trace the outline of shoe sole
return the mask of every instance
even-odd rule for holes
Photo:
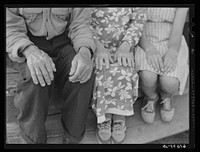
[[[122,144],[125,138],[121,141],[119,142],[117,142],[117,141],[113,139],[113,136],[111,139],[111,144]]]
[[[99,136],[97,132],[96,133],[96,138],[99,144],[111,144],[111,140],[109,138],[107,141],[103,141]]]

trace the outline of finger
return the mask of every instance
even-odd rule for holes
[[[156,70],[156,65],[154,59],[150,59],[150,62],[153,69]]]
[[[160,71],[159,66],[159,64],[158,57],[155,57],[154,60],[156,71],[157,72],[159,72]]]
[[[159,66],[162,73],[164,69],[163,66],[164,68],[163,62],[161,57],[158,58]]]
[[[37,86],[38,82],[35,71],[32,65],[30,65],[29,68],[32,79],[35,85],[36,84]]]
[[[152,60],[148,58],[147,61],[147,62],[149,65],[149,66],[153,68],[153,66],[151,61]]]
[[[131,57],[132,67],[135,68],[135,65],[133,57],[132,59]]]
[[[99,60],[98,62],[99,58],[97,58],[95,59],[96,69],[100,68],[99,67]]]
[[[43,77],[47,84],[50,85],[51,84],[51,80],[50,79],[49,74],[44,65],[42,63],[39,67],[41,71]]]
[[[45,86],[45,82],[43,78],[42,74],[39,68],[40,67],[35,67],[36,75],[37,79],[38,79],[41,86],[44,87]]]
[[[166,61],[164,72],[164,74],[167,74],[171,68],[169,60],[167,63]]]
[[[52,61],[50,61],[45,64],[46,70],[47,70],[51,81],[53,81],[54,77],[53,71],[54,71],[51,63],[50,62]]]
[[[101,72],[103,65],[103,58],[100,58],[99,61],[99,69]]]
[[[72,82],[76,80],[80,75],[83,71],[84,68],[82,64],[81,66],[80,62],[77,66],[77,68],[74,74],[74,76],[73,74],[70,78],[70,82],[71,80]]]
[[[131,59],[133,58],[127,58],[129,67],[132,67],[132,62]]]
[[[173,67],[173,63],[170,63],[167,70],[167,73],[171,73],[169,72],[172,71]]]
[[[123,65],[124,67],[128,67],[127,66],[126,58],[127,59],[126,57],[122,57]]]
[[[176,68],[176,64],[174,63],[172,67],[170,72],[173,72]]]
[[[71,65],[71,69],[69,75],[73,75],[77,69],[77,61],[74,59],[73,58]]]
[[[92,72],[90,72],[87,76],[87,77],[80,81],[80,83],[84,83],[88,81],[90,79]]]
[[[122,57],[120,55],[117,60],[118,60],[119,65],[122,66],[122,60],[121,62]]]
[[[164,71],[163,69],[164,73],[165,73],[168,67],[168,59],[165,58],[164,63]]]
[[[88,68],[85,66],[84,66],[82,71],[78,77],[78,80],[82,80],[83,78],[83,77],[87,76],[87,71],[90,71],[88,69],[90,68]]]
[[[106,57],[104,59],[106,65],[106,69],[109,69],[109,59],[110,58]]]
[[[50,63],[52,68],[54,72],[56,72],[56,68],[54,63],[52,59],[50,57]]]

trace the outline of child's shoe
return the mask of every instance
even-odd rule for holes
[[[152,123],[154,121],[155,115],[156,104],[159,98],[158,96],[154,99],[149,99],[145,98],[143,101],[145,105],[141,110],[141,115],[143,119],[146,123]]]
[[[104,121],[103,123],[99,123],[97,126],[97,134],[96,132],[97,141],[101,144],[110,144],[111,140],[110,142],[111,132],[111,120],[107,120],[109,121]]]
[[[115,121],[114,123],[113,121],[112,132],[112,143],[115,144],[120,144],[124,141],[125,137],[126,133],[125,135],[126,129],[125,122],[123,121]]]
[[[172,98],[168,98],[164,99],[161,103],[162,105],[160,109],[161,119],[165,122],[169,122],[173,119],[175,108],[171,106],[171,102]]]

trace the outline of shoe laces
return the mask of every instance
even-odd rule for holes
[[[153,112],[154,110],[154,105],[155,101],[148,101],[146,105],[142,108],[142,110],[147,109],[144,111]]]
[[[163,104],[163,109],[166,110],[170,110],[171,108],[170,102],[170,98],[167,98],[165,99],[160,103]]]
[[[98,126],[99,130],[110,130],[111,126],[111,120],[107,120],[109,121],[104,121],[103,123],[99,123]]]
[[[117,131],[124,132],[126,128],[125,123],[126,122],[120,121],[118,122],[114,122],[113,125],[113,131]]]

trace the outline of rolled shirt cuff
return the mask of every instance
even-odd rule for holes
[[[31,45],[33,45],[33,42],[29,41],[31,40],[26,39],[22,39],[20,40],[14,45],[11,47],[13,48],[11,52],[8,53],[9,56],[12,61],[20,63],[25,62],[26,58],[23,56],[19,56],[19,52],[25,51],[24,50],[25,48]]]
[[[93,40],[83,39],[80,40],[74,43],[74,48],[77,53],[81,47],[86,47],[92,50],[93,54],[95,52],[96,48],[96,46]]]

